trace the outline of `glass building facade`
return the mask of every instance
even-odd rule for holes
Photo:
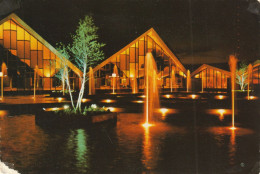
[[[252,83],[255,85],[260,85],[260,63],[258,63],[254,65],[253,67],[252,80],[253,78]]]
[[[204,64],[196,70],[191,74],[192,78],[200,78],[202,81],[204,89],[205,88],[227,89],[227,79],[230,78],[230,72],[224,70],[208,65]]]
[[[170,88],[171,79],[173,75],[171,72],[174,70],[175,77],[174,88],[180,88],[185,87],[186,79],[186,70],[173,53],[169,49],[165,44],[160,38],[154,29],[150,29],[142,35],[128,45],[94,68],[95,76],[95,83],[96,88],[103,89],[110,89],[112,86],[112,75],[114,72],[115,66],[118,71],[117,78],[118,83],[116,88],[125,89],[131,88],[134,79],[136,79],[138,89],[143,89],[145,84],[144,83],[144,79],[145,73],[144,69],[145,65],[145,58],[147,51],[152,53],[157,65],[157,73],[160,79],[160,84],[162,88]]]
[[[59,71],[60,67],[60,54],[48,43],[43,39],[34,31],[19,18],[15,14],[11,14],[11,15],[4,19],[0,23],[0,44],[2,57],[1,63],[4,62],[8,68],[7,73],[4,82],[5,89],[18,90],[33,90],[34,72],[37,65],[37,89],[44,90],[56,90],[61,88],[61,84],[59,80],[54,75]],[[78,79],[76,74],[72,70],[71,75],[71,83],[74,88],[78,87]],[[72,68],[77,68],[73,66]]]

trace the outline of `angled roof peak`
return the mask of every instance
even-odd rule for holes
[[[61,54],[51,45],[36,32],[29,26],[20,18],[14,13],[12,13],[0,21],[0,25],[9,20],[12,20],[16,22],[21,27],[29,33],[45,46],[56,55],[59,59],[63,57],[65,57]],[[82,76],[82,72],[74,65],[69,61],[67,61],[68,66],[74,71],[77,75]]]
[[[184,66],[182,64],[178,59],[168,47],[160,37],[153,27],[152,27],[149,29],[134,40],[127,45],[111,56],[104,61],[93,69],[94,72],[101,68],[102,67],[106,64],[108,63],[114,58],[121,54],[127,49],[137,42],[139,40],[148,35],[149,36],[158,44],[173,61],[181,70],[182,71],[186,74],[186,70]]]

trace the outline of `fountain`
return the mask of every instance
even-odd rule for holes
[[[37,75],[38,67],[36,64],[34,71],[34,101],[35,99],[36,91],[36,87]]]
[[[190,72],[191,71],[187,70],[187,78],[186,79],[187,91],[188,93],[191,89],[191,81]]]
[[[171,75],[171,92],[173,92],[173,88],[176,84],[175,77],[175,72],[174,68],[172,68]]]
[[[229,63],[231,75],[231,91],[232,95],[231,93],[232,97],[232,125],[231,129],[235,129],[235,123],[234,121],[235,117],[234,119],[235,113],[235,101],[234,96],[235,98],[234,94],[235,96],[235,86],[236,72],[236,68],[237,60],[235,56],[231,55],[230,55],[229,59]]]
[[[117,81],[118,73],[118,69],[116,65],[114,65],[114,67],[112,75],[112,84],[113,92],[111,93],[115,94],[115,89],[119,88],[118,87],[118,81],[117,83],[118,79]]]
[[[247,99],[250,100],[249,94],[250,88],[250,80],[252,79],[250,79],[252,76],[252,64],[249,64],[248,67],[248,82],[247,95]]]
[[[133,94],[138,93],[137,79],[136,78],[135,74],[130,76],[132,82],[131,83],[132,93],[135,93]]]
[[[92,67],[90,67],[89,70],[89,95],[94,95],[95,93],[95,88],[94,73]]]
[[[145,97],[146,95],[145,102],[145,122],[143,125],[144,127],[148,127],[152,125],[149,122],[149,121],[152,117],[157,109],[159,109],[159,99],[158,88],[157,79],[158,81],[157,74],[157,67],[154,59],[152,53],[150,53],[150,52],[146,54],[145,65]]]
[[[201,90],[202,94],[204,92],[204,88],[203,84],[204,80],[204,74],[202,70],[201,76],[201,80],[202,92]]]
[[[8,75],[7,74],[7,67],[5,63],[3,61],[2,65],[1,80],[1,99],[3,100],[4,85],[4,76]]]

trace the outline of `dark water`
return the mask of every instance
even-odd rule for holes
[[[8,163],[10,167],[16,169],[22,174],[31,173],[39,174],[44,173],[60,173],[64,174],[85,173],[190,173],[203,173],[207,174],[214,173],[252,173],[256,164],[259,160],[259,156],[258,137],[256,132],[250,129],[240,128],[232,132],[228,127],[198,127],[194,130],[192,126],[178,126],[173,123],[159,122],[154,126],[146,129],[141,126],[143,119],[143,114],[120,114],[117,125],[113,127],[99,127],[88,129],[44,129],[36,125],[35,126],[34,115],[26,115],[11,117],[0,117],[1,139],[0,143],[1,153],[1,161]]]

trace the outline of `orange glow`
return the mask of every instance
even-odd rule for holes
[[[162,117],[163,115],[164,117],[169,110],[166,108],[161,108],[160,111],[162,113]]]
[[[59,97],[57,98],[58,102],[60,102],[64,99],[60,97]]]
[[[193,99],[197,99],[198,97],[198,95],[193,94],[189,96]]]
[[[106,110],[108,110],[108,109],[112,112],[123,112],[125,110],[122,108],[109,107],[105,107]]]
[[[223,109],[219,109],[216,111],[222,115],[227,112]]]
[[[83,103],[88,102],[91,100],[89,99],[84,98],[81,100]]]
[[[142,95],[138,97],[145,98],[145,95]]]
[[[144,101],[140,100],[136,100],[138,101],[133,101],[133,103],[144,103]]]
[[[8,112],[5,110],[0,110],[0,117],[2,117],[7,116]]]
[[[116,109],[113,107],[108,107],[105,109],[112,111],[110,112],[114,112]]]
[[[116,100],[106,99],[104,100],[103,100],[100,102],[107,103],[114,103],[115,101]]]
[[[154,124],[151,124],[147,122],[141,125],[145,128],[148,128],[152,126],[154,126]]]
[[[163,96],[166,98],[171,98],[172,96],[168,94]]]
[[[238,129],[237,128],[233,126],[229,128],[231,129],[232,130]]]
[[[226,98],[226,96],[222,95],[219,95],[215,96],[215,99],[217,99],[221,100]]]
[[[249,100],[255,100],[259,98],[255,96],[249,96],[249,98],[247,97],[245,97]]]

